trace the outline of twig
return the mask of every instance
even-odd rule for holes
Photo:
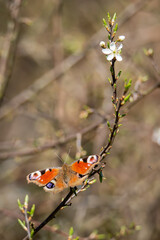
[[[21,219],[22,215],[7,209],[0,209],[0,213],[12,218],[17,219],[17,218]],[[60,235],[66,238],[67,236],[68,238],[68,234],[59,229],[55,228],[57,227],[51,226],[53,227],[49,226],[44,226],[44,230],[50,231],[50,232],[59,234]],[[40,226],[40,222],[33,220],[32,222],[33,224],[38,226],[39,224]]]
[[[160,88],[160,82],[158,82],[154,85],[148,90],[144,93],[140,95],[137,99],[129,104],[126,110],[127,110],[128,113],[128,109],[129,110],[135,105],[138,103],[147,96],[149,95],[154,91],[159,88]]]
[[[27,229],[28,239],[31,239],[30,226],[27,214],[27,208],[25,208],[24,211],[25,220]]]
[[[22,3],[23,0],[15,0],[8,4],[9,5],[8,8],[9,8],[12,20],[11,19],[8,23],[8,27],[6,36],[4,40],[4,44],[2,48],[2,50],[0,62],[0,104],[2,103],[5,93],[7,85],[10,79],[12,73],[15,55],[17,47],[17,42],[19,37],[20,29],[19,16]]]
[[[60,211],[65,205],[66,207],[66,204],[72,195],[73,194],[73,190],[71,187],[70,190],[66,197],[64,199],[58,206],[45,220],[36,228],[35,227],[34,234],[34,235],[38,232],[50,221],[54,218],[55,218],[55,216],[59,210]]]
[[[17,156],[26,156],[36,154],[51,148],[54,148],[58,146],[61,146],[77,138],[77,133],[74,133],[69,135],[65,138],[62,138],[56,141],[51,141],[47,143],[41,145],[37,147],[33,147],[20,150],[19,151],[7,152],[0,153],[0,159],[3,160],[10,158],[13,158]],[[107,120],[102,119],[104,120],[100,119],[97,123],[92,124],[85,128],[84,128],[80,131],[77,132],[81,133],[83,135],[84,135],[97,128]]]
[[[47,143],[45,143],[37,147],[32,147],[20,150],[10,152],[6,152],[0,153],[0,160],[4,160],[9,158],[13,158],[19,156],[24,156],[33,155],[39,153],[48,149],[58,147],[56,146],[61,146],[67,143],[76,139],[77,135],[77,133],[73,133],[64,138],[62,138],[57,141],[51,141]],[[157,83],[144,93],[139,96],[136,100],[128,104],[126,111],[127,112],[135,105],[142,100],[142,99],[150,94],[157,89],[160,88],[160,83]],[[84,135],[98,128],[99,126],[107,121],[107,117],[106,119],[102,118],[104,119],[100,119],[98,122],[91,125],[77,132],[80,133],[82,135]]]
[[[41,77],[38,79],[29,87],[16,96],[10,101],[2,107],[1,106],[0,113],[0,119],[4,118],[5,116],[11,112],[16,109],[21,105],[23,104],[44,88],[54,80],[59,78],[60,77],[73,66],[76,64],[85,57],[88,52],[88,50],[97,46],[97,42],[99,42],[99,39],[103,37],[104,35],[104,30],[102,27],[102,29],[92,36],[89,42],[81,53],[77,55],[72,55],[66,59],[59,65],[53,69],[52,69],[46,73]],[[132,4],[131,4],[122,12],[119,23],[119,26],[123,25],[125,22],[131,18],[142,9],[147,2],[150,2],[147,0],[140,0]]]
[[[109,71],[111,71],[112,79],[111,85],[113,89],[113,105],[115,109],[115,120],[113,128],[110,128],[111,131],[108,143],[104,148],[99,155],[101,156],[101,161],[103,158],[110,149],[114,140],[116,133],[117,133],[120,116],[120,110],[123,104],[122,105],[122,100],[123,102],[125,96],[122,96],[122,98],[118,99],[116,94],[114,94],[116,91],[116,83],[117,79],[115,76],[115,70],[114,66],[116,61],[114,57],[111,64],[112,69]],[[73,198],[84,189],[89,185],[89,180],[97,173],[101,174],[100,173],[103,167],[101,166],[96,170],[95,168],[88,176],[88,182],[85,181],[83,185],[77,190],[77,188],[70,188],[70,190],[66,197],[64,199],[52,213],[34,230],[34,235],[38,232],[50,221],[54,218],[57,213],[58,212],[65,206],[70,206],[70,203]],[[111,23],[110,25],[110,29],[109,34],[111,41],[112,42],[114,38],[112,31],[114,24],[115,23]],[[125,94],[125,89],[124,92]]]

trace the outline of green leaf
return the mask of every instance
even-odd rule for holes
[[[129,99],[131,95],[131,93],[129,93],[124,99],[125,104]]]
[[[112,20],[112,26],[115,22],[116,18],[116,13],[114,13]]]
[[[103,180],[103,176],[102,169],[99,173],[99,180],[101,184]]]
[[[131,86],[132,82],[132,79],[127,80],[126,78],[125,81],[124,87],[126,92],[128,91]]]
[[[34,233],[34,229],[32,227],[31,232],[31,237],[33,237]]]
[[[104,234],[98,234],[97,236],[99,240],[106,239],[106,235]]]
[[[109,33],[108,38],[110,41],[111,39],[111,37]],[[109,49],[109,44],[107,44],[107,45]]]
[[[114,32],[116,33],[118,28],[118,25],[117,22],[114,28]]]
[[[120,70],[117,75],[117,77],[118,79],[121,75],[122,71]]]
[[[121,117],[121,118],[126,116],[126,114],[122,114]]]
[[[109,22],[111,21],[111,17],[108,11],[107,15],[108,19],[108,23]]]
[[[33,217],[35,210],[35,204],[33,204],[30,212],[30,216]]]
[[[28,195],[25,196],[24,207],[27,208],[28,208],[28,203],[29,199]]]
[[[27,194],[25,197],[25,199],[24,203],[28,205],[29,198]]]
[[[79,237],[77,237],[72,240],[79,240]]]
[[[17,219],[19,224],[20,224],[23,229],[26,230],[27,229],[25,225],[25,222],[23,222],[19,219]]]
[[[107,121],[107,126],[110,128],[111,127],[109,121]]]
[[[22,204],[21,203],[19,199],[17,199],[17,202],[20,210],[22,210],[24,205]]]
[[[106,28],[107,24],[107,23],[105,19],[103,17],[103,24]]]
[[[108,76],[108,80],[111,85],[111,80]]]
[[[69,231],[69,236],[72,237],[74,232],[73,227],[71,227]]]

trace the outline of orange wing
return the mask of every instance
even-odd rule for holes
[[[27,179],[28,183],[32,182],[40,186],[44,186],[45,185],[55,178],[58,174],[60,170],[60,168],[51,168],[43,170],[42,170],[31,173],[27,176]]]
[[[82,175],[86,175],[87,174],[92,170],[95,165],[99,163],[100,157],[101,156],[95,155],[90,155],[90,156],[80,159],[79,160],[72,163],[71,165],[71,169],[76,172]]]

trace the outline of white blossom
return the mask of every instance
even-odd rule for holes
[[[99,45],[101,46],[99,47],[105,48],[105,42],[103,41],[101,41]]]
[[[125,36],[122,35],[118,37],[118,41],[124,41],[125,37]]]
[[[118,48],[115,43],[116,42],[111,42],[110,47],[111,48],[102,49],[102,51],[106,56],[107,54],[107,60],[110,61],[114,59],[115,57],[117,61],[122,61],[122,58],[120,54],[121,50],[123,46],[121,43]]]

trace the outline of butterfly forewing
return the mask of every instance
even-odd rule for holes
[[[100,159],[101,158],[97,155],[91,155],[91,156],[79,159],[79,160],[74,162],[74,163],[71,164],[71,169],[76,172],[82,175],[85,175],[89,173],[87,172],[90,172],[97,163],[98,165],[98,163]]]
[[[48,183],[57,176],[59,172],[59,168],[49,168],[49,169],[37,171],[29,174],[27,177],[27,179],[28,183],[32,182],[40,186],[43,186],[47,184]]]

